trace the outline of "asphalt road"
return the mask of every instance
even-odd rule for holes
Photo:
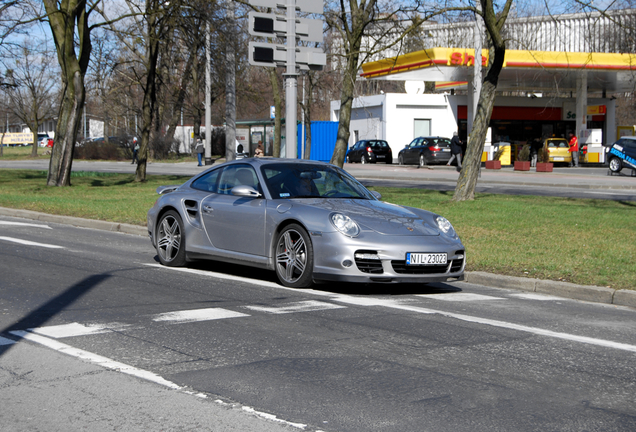
[[[624,431],[636,429],[636,407],[633,396],[636,385],[636,310],[461,283],[428,285],[322,285],[310,290],[289,290],[275,283],[274,273],[202,261],[182,270],[160,267],[147,239],[141,237],[0,217],[0,353],[0,423],[12,430],[132,430],[241,430],[380,431],[490,431],[495,430]],[[62,380],[65,359],[73,364]],[[243,427],[239,421],[257,421]]]

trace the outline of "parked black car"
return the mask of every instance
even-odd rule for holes
[[[636,171],[636,137],[623,137],[610,146],[605,148],[606,154],[606,164],[608,164],[609,168],[612,172],[619,172],[624,168],[630,168]]]
[[[347,152],[346,161],[348,163],[353,163],[358,162],[363,164],[368,163],[384,162],[388,164],[392,164],[392,152],[388,143],[383,140],[360,140]]]
[[[409,164],[418,164],[424,166],[435,163],[448,163],[451,157],[450,139],[442,137],[417,137],[398,153],[398,161],[400,165]]]

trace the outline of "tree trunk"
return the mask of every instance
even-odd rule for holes
[[[156,26],[158,25],[156,15],[154,14],[148,16],[147,71],[146,82],[142,106],[142,127],[140,148],[138,152],[138,163],[136,173],[135,182],[142,182],[146,181],[146,172],[149,153],[149,146],[154,109],[156,98],[156,72],[160,40]]]
[[[187,90],[187,85],[191,75],[194,59],[197,53],[191,50],[184,71],[181,77],[181,81],[174,108],[173,114],[167,129],[166,138],[173,139],[175,135],[177,125],[181,116],[182,111]]]
[[[485,140],[494,104],[499,75],[502,69],[505,55],[505,41],[501,35],[501,31],[511,5],[512,0],[507,0],[503,11],[498,17],[495,13],[492,0],[481,0],[484,23],[491,43],[489,64],[490,65],[479,95],[478,104],[472,130],[468,141],[467,152],[458,180],[453,197],[453,201],[473,200],[481,162],[481,158],[485,144]]]
[[[63,89],[55,137],[56,141],[51,156],[47,181],[48,186],[70,186],[70,179],[75,141],[81,121],[81,115],[85,99],[84,77],[87,69],[91,50],[90,32],[88,24],[88,14],[86,10],[86,0],[44,0],[45,6],[55,43],[59,63],[62,71],[61,76]]]
[[[339,122],[337,134],[337,138],[333,154],[330,163],[338,166],[343,167],[346,154],[348,147],[348,143],[350,135],[350,125],[355,81],[357,77],[357,72],[358,54],[352,54],[353,58],[348,60],[347,65],[343,79],[343,87],[341,93],[341,101],[339,113]]]

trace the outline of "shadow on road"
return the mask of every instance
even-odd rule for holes
[[[448,283],[415,284],[401,283],[354,283],[326,282],[314,284],[311,289],[338,294],[358,295],[393,296],[421,294],[433,294],[458,292],[462,290]],[[274,271],[248,267],[241,265],[222,262],[201,260],[188,263],[187,267],[193,269],[218,273],[254,280],[280,284]],[[154,256],[155,261],[159,262],[158,256]],[[302,292],[302,288],[297,291]]]
[[[108,274],[99,274],[90,276],[75,284],[59,295],[53,298],[49,301],[14,323],[1,330],[0,335],[7,338],[15,340],[13,336],[9,334],[10,331],[19,330],[25,330],[42,326],[48,321],[59,313],[64,310],[101,283],[112,276]],[[0,357],[11,348],[13,344],[0,346]]]

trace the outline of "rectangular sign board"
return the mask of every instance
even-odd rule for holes
[[[3,145],[28,144],[32,144],[35,138],[35,134],[31,132],[24,133],[6,133],[0,134],[0,138]]]

